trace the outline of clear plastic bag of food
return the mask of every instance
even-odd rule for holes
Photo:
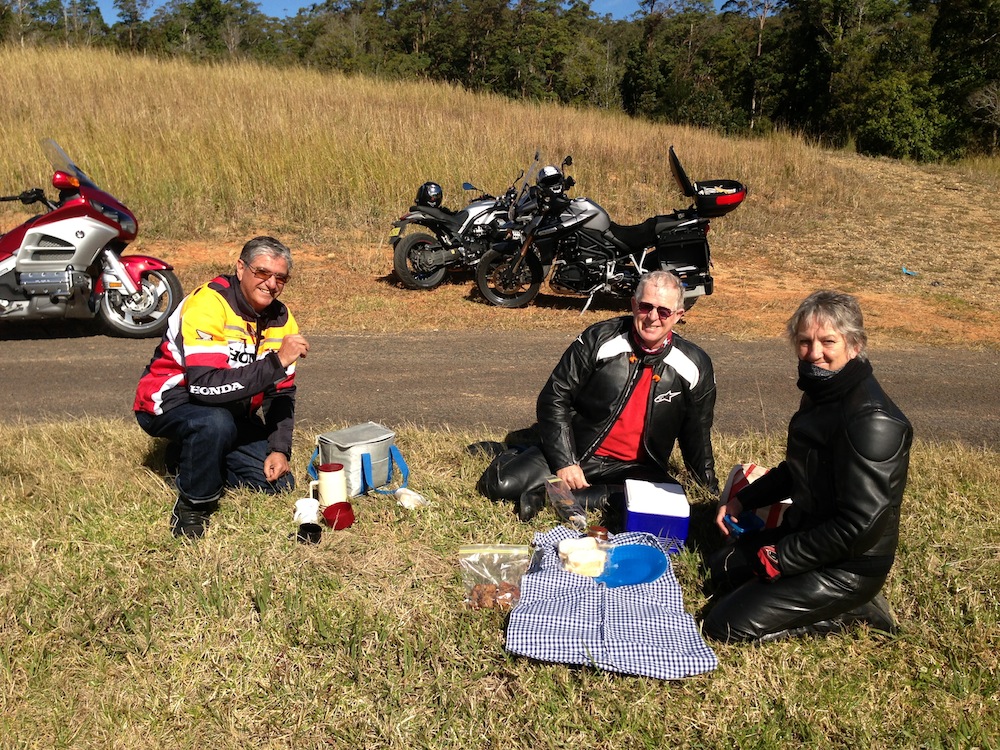
[[[527,545],[486,545],[477,544],[464,546],[459,549],[459,561],[465,592],[465,605],[472,609],[512,609],[519,599],[521,579],[530,567],[533,552],[533,548]]]
[[[560,520],[567,525],[581,532],[586,531],[588,527],[586,511],[563,480],[553,475],[546,479],[545,487],[547,498]]]

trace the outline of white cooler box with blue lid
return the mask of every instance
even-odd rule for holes
[[[660,538],[668,552],[675,553],[684,545],[688,534],[690,514],[690,507],[682,487],[675,483],[657,483],[630,479],[625,481],[626,509],[625,530],[631,532],[646,532]]]

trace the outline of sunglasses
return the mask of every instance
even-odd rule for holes
[[[285,285],[289,280],[291,275],[273,272],[267,269],[259,268],[246,264],[246,266],[256,278],[262,281],[266,281],[273,277],[278,285]]]
[[[639,314],[646,315],[655,310],[660,320],[665,320],[667,319],[677,312],[668,308],[660,306],[656,306],[647,302],[636,302],[636,308]]]

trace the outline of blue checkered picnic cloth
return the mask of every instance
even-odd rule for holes
[[[558,543],[565,538],[580,536],[575,530],[561,526],[545,534],[536,534],[532,544],[541,552],[539,563],[522,578],[520,598],[509,618],[506,647],[509,652],[543,661],[587,665],[610,671],[668,679],[678,679],[714,670],[718,665],[717,657],[704,641],[693,618],[683,610],[682,592],[670,565],[660,578],[650,583],[610,588],[590,578],[565,571],[558,556]],[[664,550],[656,538],[651,534],[630,532],[612,536],[610,544],[644,544]]]

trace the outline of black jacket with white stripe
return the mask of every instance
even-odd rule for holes
[[[716,494],[718,490],[710,433],[713,421],[716,393],[714,373],[710,358],[703,350],[674,332],[671,341],[662,351],[652,355],[644,353],[633,341],[631,315],[601,322],[587,328],[564,353],[538,398],[537,413],[542,449],[550,466],[560,468],[576,464],[590,457],[608,434],[636,386],[642,367],[652,367],[654,376],[650,390],[642,442],[648,457],[667,474],[670,456],[676,440],[679,444],[685,466],[697,481]]]

